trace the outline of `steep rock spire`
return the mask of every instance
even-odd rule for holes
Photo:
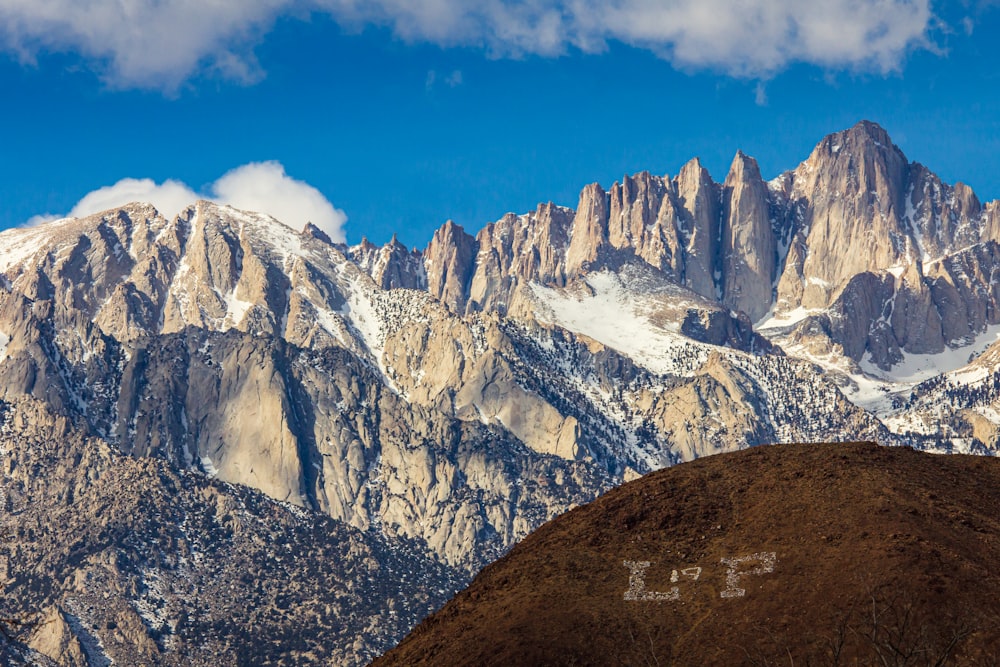
[[[772,284],[775,271],[776,241],[770,218],[768,191],[755,160],[740,151],[735,157],[723,187],[722,250],[723,301],[727,306],[745,312],[754,322],[767,312],[771,304]]]
[[[465,232],[463,228],[449,219],[443,226],[436,231],[424,254],[424,264],[427,276],[427,288],[430,293],[457,312],[463,312],[467,299],[467,289],[474,269],[478,246],[475,238]]]
[[[684,285],[703,296],[714,299],[718,296],[718,253],[720,233],[720,189],[696,157],[684,165],[675,180],[679,208],[678,229],[685,251],[685,266]]]

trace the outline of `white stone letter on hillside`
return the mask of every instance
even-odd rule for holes
[[[724,558],[720,561],[728,568],[726,575],[726,589],[719,594],[723,598],[729,598],[742,597],[746,594],[746,590],[738,587],[741,579],[746,576],[773,573],[776,562],[776,552],[761,552],[752,555],[735,558]],[[739,566],[747,563],[758,563],[757,567],[740,571]]]
[[[652,563],[648,561],[626,561],[622,564],[630,570],[629,588],[624,594],[624,601],[674,601],[679,599],[679,588],[675,586],[671,588],[669,592],[658,592],[646,590],[645,579],[645,573]]]

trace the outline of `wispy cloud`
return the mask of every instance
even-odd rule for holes
[[[612,40],[648,49],[680,66],[713,68],[735,76],[761,76],[773,73],[793,62],[805,62],[827,67],[864,68],[887,72],[898,67],[909,49],[925,45],[933,16],[928,0],[826,0],[820,4],[793,0],[619,0],[611,3],[604,0],[484,0],[473,4],[460,0],[324,0],[323,4],[339,20],[356,24],[373,23],[388,25],[400,38],[444,44],[480,45],[500,56],[517,56],[525,54],[560,55],[572,46],[586,52],[601,52]]]
[[[35,226],[60,219],[65,216],[61,216],[49,213],[44,213],[35,215],[28,219],[23,225],[25,227],[30,227]]]
[[[758,106],[767,106],[768,102],[767,92],[765,83],[762,81],[758,81],[755,87],[754,96],[755,94],[755,104]]]
[[[0,4],[0,48],[27,62],[46,52],[80,53],[111,86],[156,88],[171,93],[193,76],[210,74],[252,84],[264,74],[252,51],[279,17],[323,12],[342,25],[361,28],[371,25],[385,26],[404,41],[480,47],[495,57],[555,56],[573,49],[598,53],[615,41],[650,50],[680,67],[712,69],[736,77],[766,77],[797,61],[827,67],[887,72],[899,68],[909,50],[929,46],[928,33],[934,20],[928,0],[827,0],[817,3],[794,0],[556,0],[212,0],[88,0],[3,0]]]
[[[443,78],[443,83],[450,88],[454,88],[463,84],[463,74],[461,70],[454,70]],[[434,89],[440,78],[437,70],[429,70],[426,77],[425,83],[425,87],[428,92]]]
[[[228,172],[200,193],[184,183],[174,180],[157,183],[151,179],[126,178],[88,193],[69,212],[69,217],[81,217],[138,201],[150,203],[164,216],[173,217],[198,199],[208,199],[242,209],[254,211],[270,215],[293,227],[302,227],[309,221],[325,232],[335,241],[343,241],[345,237],[343,227],[347,219],[346,213],[332,205],[321,192],[307,183],[289,177],[280,163],[269,161],[244,165]],[[43,223],[63,216],[44,214],[32,217],[26,224],[31,225]]]

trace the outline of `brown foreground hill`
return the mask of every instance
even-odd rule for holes
[[[400,645],[375,663],[379,666],[406,665],[995,665],[1000,649],[1000,460],[966,456],[941,456],[863,444],[769,446],[705,458],[650,474],[548,523],[483,572],[439,612],[425,620]]]

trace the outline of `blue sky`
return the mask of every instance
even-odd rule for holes
[[[435,229],[449,217],[473,232],[508,211],[525,212],[544,200],[574,207],[581,187],[590,182],[610,183],[638,170],[674,175],[689,158],[699,155],[717,181],[723,179],[737,148],[757,158],[766,179],[797,165],[823,136],[866,118],[882,124],[911,160],[923,162],[949,182],[963,180],[985,201],[1000,197],[1000,59],[992,43],[1000,32],[1000,3],[980,1],[937,3],[926,0],[827,0],[820,9],[794,0],[745,0],[736,11],[725,0],[622,0],[616,4],[584,0],[484,0],[473,9],[459,0],[254,0],[208,3],[185,0],[94,0],[82,14],[73,0],[0,0],[0,227],[18,226],[33,218],[85,213],[128,193],[158,192],[170,208],[189,198],[208,196],[246,208],[266,208],[297,228],[308,217],[355,243],[364,235],[381,244],[395,232],[407,245],[424,247]]]

